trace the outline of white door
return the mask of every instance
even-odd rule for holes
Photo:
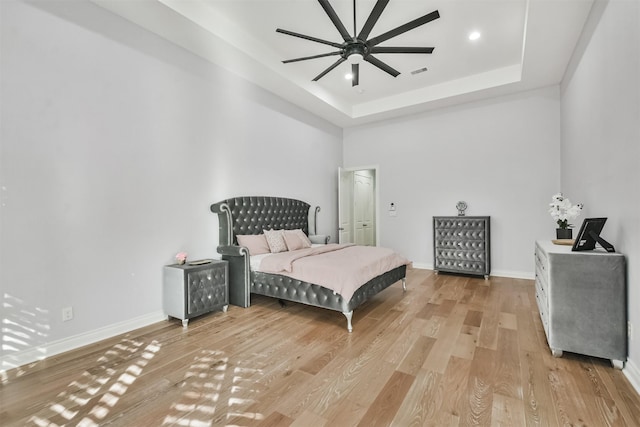
[[[374,212],[374,185],[373,178],[369,171],[356,171],[354,174],[354,194],[353,201],[354,215],[355,243],[359,245],[364,245],[371,246],[375,245]]]
[[[354,243],[353,238],[352,202],[353,196],[353,171],[346,171],[339,167],[339,172],[338,183],[339,183],[338,192],[339,225],[338,234],[339,243]]]

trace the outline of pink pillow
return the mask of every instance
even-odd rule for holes
[[[311,247],[311,243],[305,233],[300,229],[293,230],[285,230],[283,233],[285,242],[288,249],[290,251]]]
[[[249,255],[256,255],[260,254],[269,253],[270,249],[264,234],[260,234],[258,235],[237,235],[238,245],[246,247],[249,251]]]
[[[264,230],[264,234],[266,238],[271,253],[277,253],[287,251],[287,247],[283,235],[283,230]]]

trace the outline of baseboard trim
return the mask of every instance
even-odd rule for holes
[[[640,370],[636,364],[628,359],[622,372],[629,381],[638,394],[640,395]]]
[[[491,270],[491,276],[504,277],[518,279],[527,279],[534,280],[535,276],[533,272],[509,271],[511,270]]]
[[[491,276],[503,277],[519,279],[530,279],[532,280],[536,278],[532,272],[525,272],[505,270],[493,270],[490,275]],[[413,268],[422,269],[433,270],[433,264],[421,263],[413,263]]]
[[[122,334],[166,319],[166,315],[161,311],[158,311],[110,325],[60,340],[51,342],[46,344],[3,356],[0,360],[0,372],[4,372],[11,369],[31,363],[71,350]]]
[[[433,270],[433,264],[419,263],[414,263],[416,262],[412,263],[412,267],[418,269],[422,269]]]

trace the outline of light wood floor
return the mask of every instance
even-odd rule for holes
[[[227,313],[214,313],[195,319],[184,331],[178,320],[167,321],[8,372],[0,390],[0,425],[163,426],[413,426],[522,425],[631,426],[640,424],[640,400],[621,372],[611,368],[608,361],[570,354],[558,359],[551,357],[536,308],[533,281],[498,278],[487,280],[434,273],[415,269],[409,270],[406,294],[397,283],[354,312],[354,333],[346,333],[346,320],[341,313],[289,303],[284,309],[274,299],[255,297],[249,310],[231,306]]]

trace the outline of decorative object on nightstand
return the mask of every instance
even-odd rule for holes
[[[558,193],[552,196],[552,203],[550,203],[549,213],[556,222],[558,226],[556,230],[556,239],[561,240],[572,239],[572,229],[573,225],[568,223],[569,220],[577,218],[580,214],[584,205],[580,204],[572,205],[571,201],[563,196],[562,193]]]
[[[229,301],[228,292],[228,262],[221,260],[204,260],[204,264],[194,261],[188,264],[172,264],[164,267],[163,282],[163,305],[166,316],[177,318],[182,320],[183,327],[187,327],[189,319],[219,309],[227,311]]]
[[[475,275],[483,275],[485,279],[489,279],[490,269],[490,216],[485,216],[451,216],[447,217],[433,217],[433,232],[434,270],[437,274],[441,272],[463,273]]]
[[[177,264],[181,265],[185,264],[187,257],[187,253],[185,252],[178,252],[175,257]]]
[[[459,201],[458,203],[457,201],[456,207],[458,211],[458,216],[465,216],[465,212],[467,208],[467,203],[463,201]]]
[[[622,369],[627,357],[627,295],[625,259],[624,255],[617,253],[610,253],[602,249],[574,252],[570,246],[558,246],[547,240],[542,240],[535,243],[535,283],[536,299],[547,341],[553,356],[561,357],[564,351],[610,359],[614,368]]]

